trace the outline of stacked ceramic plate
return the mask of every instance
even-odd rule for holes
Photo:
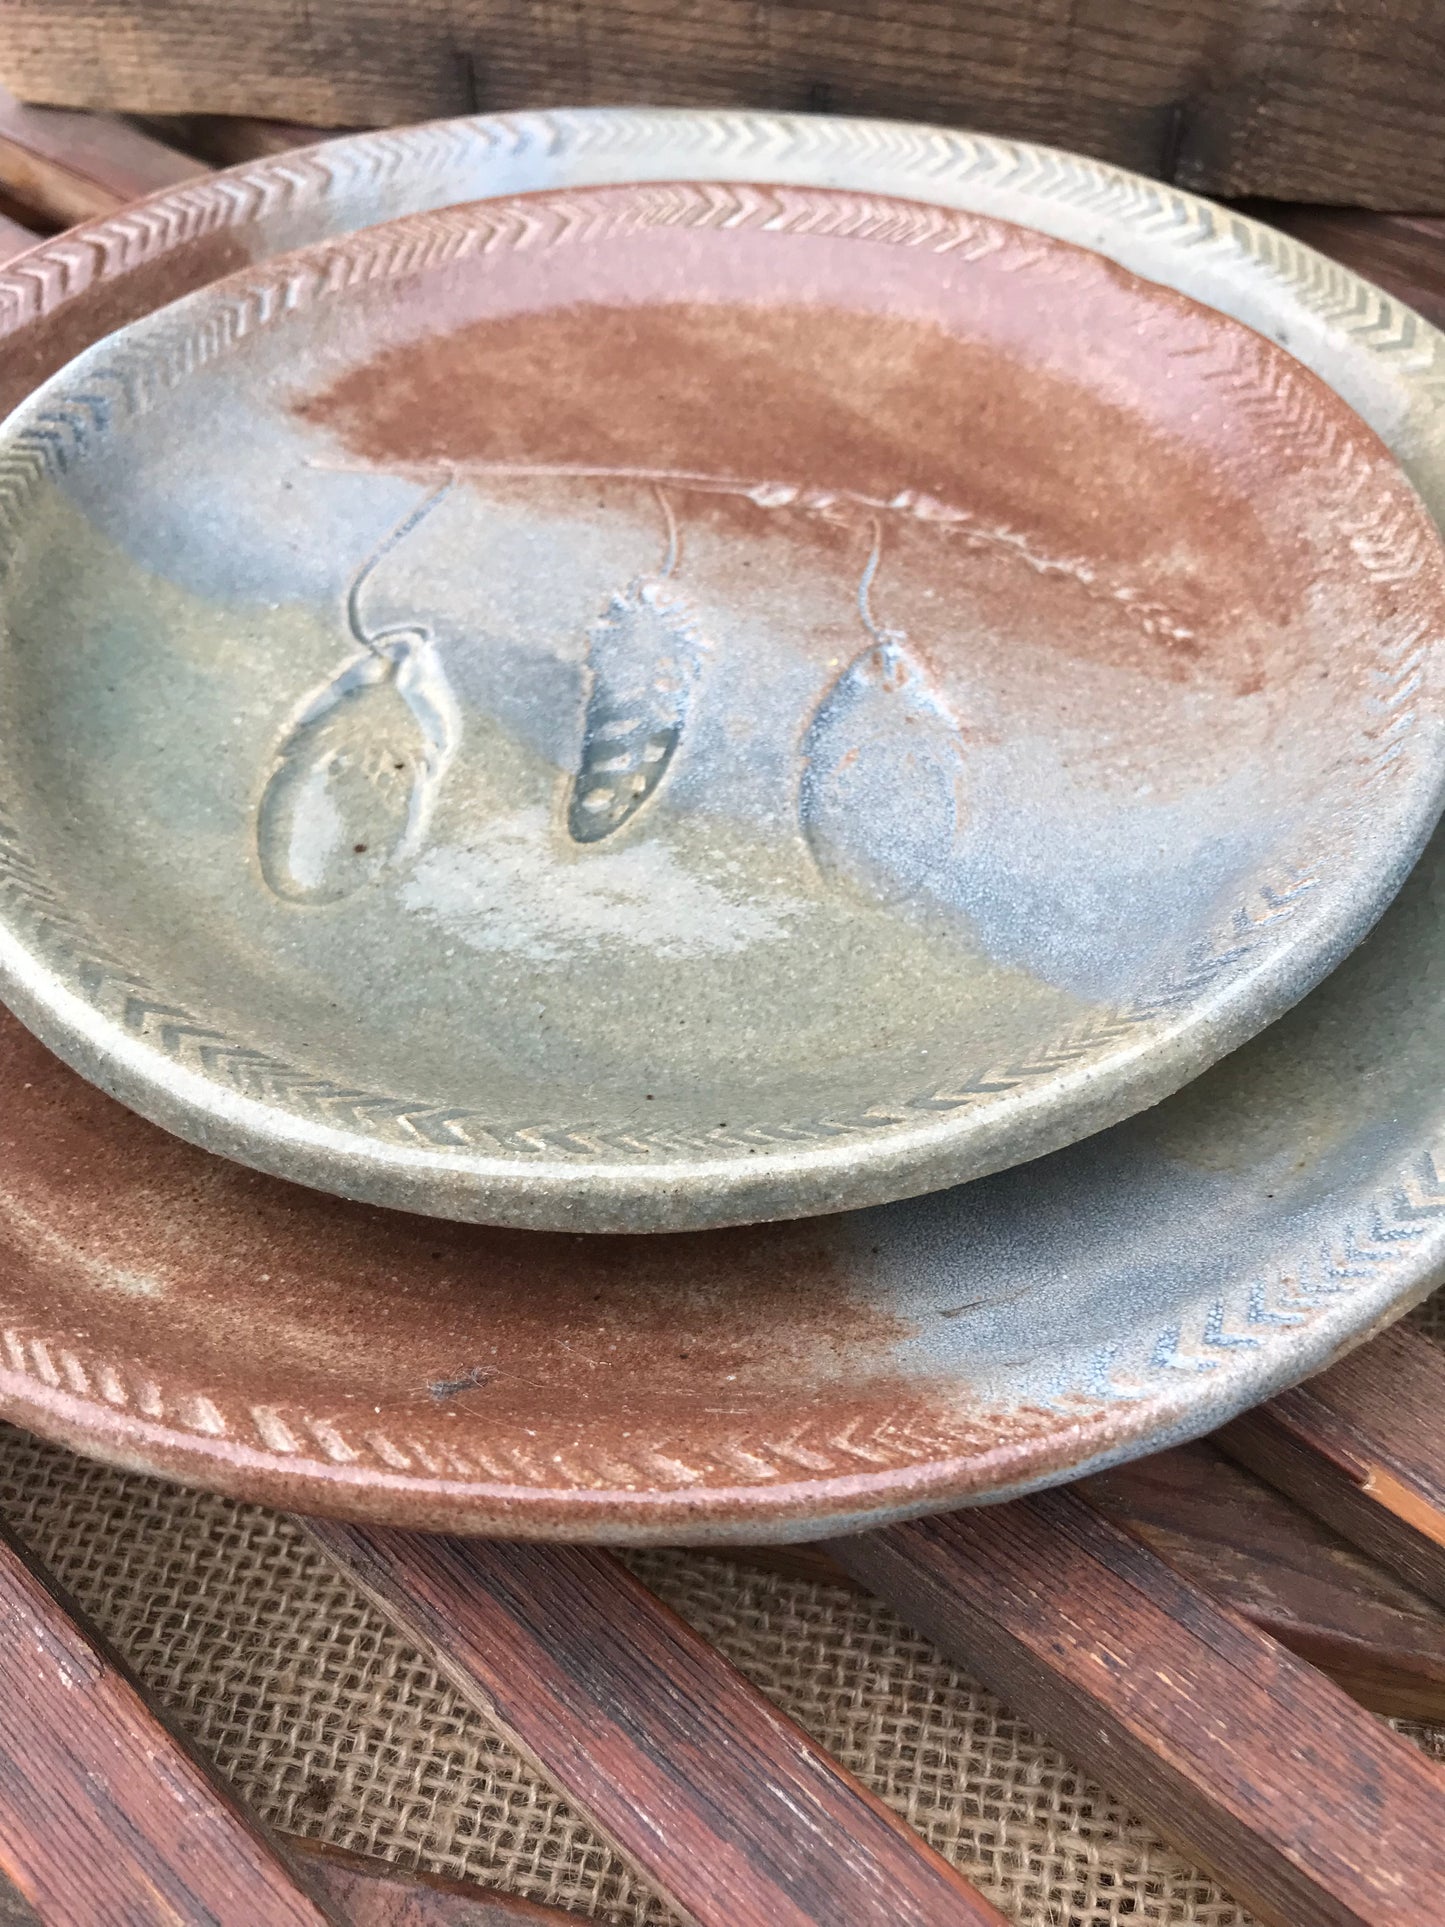
[[[0,1412],[88,1452],[282,1504],[429,1527],[618,1539],[798,1537],[1024,1489],[1203,1431],[1354,1344],[1430,1288],[1444,1260],[1445,846],[1425,849],[1445,794],[1443,340],[1376,290],[1271,231],[1141,179],[1062,154],[918,127],[738,115],[590,112],[471,120],[346,140],[205,180],[42,246],[0,284],[0,994]]]

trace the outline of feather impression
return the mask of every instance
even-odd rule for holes
[[[261,800],[257,820],[258,855],[267,884],[278,897],[314,905],[340,900],[411,857],[422,839],[441,774],[457,734],[455,706],[433,642],[422,627],[402,627],[373,636],[362,623],[358,598],[377,565],[440,501],[450,486],[450,478],[395,527],[357,572],[347,597],[347,622],[362,650],[307,705],[284,739]]]
[[[858,612],[871,639],[827,690],[803,736],[799,812],[801,828],[820,871],[831,880],[850,883],[878,899],[897,901],[911,896],[941,876],[953,854],[964,815],[965,764],[960,726],[899,631],[878,628],[871,610],[870,591],[882,544],[875,524],[873,546],[858,589]]]
[[[262,798],[257,827],[259,855],[265,880],[276,895],[295,901],[322,903],[342,899],[408,858],[420,844],[451,735],[430,640],[416,631],[387,639],[342,670],[308,706],[287,736]]]
[[[675,754],[685,724],[693,690],[707,646],[691,606],[669,582],[680,548],[671,508],[658,491],[668,530],[667,552],[659,574],[637,580],[613,596],[606,611],[589,629],[586,666],[589,686],[579,761],[568,796],[568,831],[575,842],[589,844],[603,840],[629,821],[657,790]]]

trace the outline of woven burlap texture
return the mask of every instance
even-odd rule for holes
[[[285,1516],[95,1465],[0,1425],[0,1509],[251,1805],[273,1827],[557,1904],[617,1927],[662,1927],[677,1917],[358,1594]],[[1146,1826],[881,1606],[835,1588],[753,1571],[705,1554],[666,1551],[631,1556],[633,1568],[767,1693],[1025,1927],[1248,1927],[1249,1917],[1210,1880],[1169,1851]],[[1429,1750],[1445,1758],[1441,1735],[1414,1730]],[[1420,1322],[1439,1330],[1445,1310],[1438,1300]]]

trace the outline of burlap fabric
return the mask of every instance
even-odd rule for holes
[[[555,1903],[618,1927],[661,1927],[676,1917],[353,1590],[283,1516],[95,1466],[0,1426],[0,1507],[260,1815],[278,1828]],[[633,1556],[635,1570],[777,1701],[1026,1927],[1245,1927],[1249,1916],[1089,1777],[1087,1761],[1072,1766],[885,1609],[840,1590],[749,1571],[699,1553],[657,1552]],[[1415,1728],[1413,1738],[1445,1759],[1445,1734]],[[1440,1297],[1417,1317],[1437,1335],[1445,1324]]]

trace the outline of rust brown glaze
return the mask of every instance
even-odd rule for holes
[[[450,1403],[417,1394],[408,1412],[434,1413],[435,1472],[394,1470],[338,1430],[327,1414],[365,1416],[365,1373],[376,1304],[361,1297],[311,1342],[303,1326],[271,1345],[271,1305],[259,1273],[229,1316],[212,1296],[209,1319],[266,1359],[248,1369],[217,1339],[205,1343],[207,1268],[216,1249],[204,1216],[210,1199],[240,1179],[251,1197],[295,1195],[171,1144],[87,1093],[117,1124],[116,1172],[133,1156],[149,1203],[86,1189],[87,1138],[78,1131],[64,1181],[42,1167],[68,1129],[62,1115],[43,1131],[18,1194],[42,1220],[65,1193],[72,1244],[36,1238],[13,1213],[5,1239],[0,1400],[7,1415],[94,1454],[264,1500],[423,1526],[584,1534],[595,1522],[615,1536],[670,1536],[687,1524],[700,1536],[797,1535],[810,1521],[939,1505],[1056,1475],[1099,1455],[1139,1449],[1167,1424],[1201,1429],[1242,1395],[1223,1386],[1255,1352],[1205,1352],[1187,1332],[1168,1364],[1209,1363],[1215,1376],[1174,1377],[1157,1398],[1117,1403],[1103,1384],[1068,1411],[1041,1410],[994,1429],[983,1411],[927,1452],[923,1432],[910,1470],[907,1408],[895,1407],[899,1444],[890,1464],[828,1488],[799,1464],[769,1486],[756,1483],[756,1465],[719,1490],[678,1494],[676,1466],[655,1469],[656,1489],[615,1488],[578,1499],[565,1478],[509,1507],[506,1482],[447,1472],[446,1454],[487,1429],[465,1416],[482,1389],[449,1345],[415,1349],[469,1389]],[[145,273],[175,296],[207,281],[206,251],[221,232],[235,248],[210,273],[407,208],[459,200],[537,179],[536,155],[558,155],[556,181],[586,176],[568,145],[595,139],[607,116],[546,116],[466,123],[335,143],[311,159],[253,165],[45,243],[0,282],[0,404],[12,406],[30,386],[25,369],[54,366],[53,324],[63,319],[75,347],[149,308]],[[1269,305],[1281,277],[1322,331],[1302,334],[1299,353],[1324,370],[1372,330],[1393,341],[1410,323],[1363,289],[1343,322],[1323,263],[1284,241],[1170,192],[1053,156],[1080,208],[1077,219],[1045,184],[1030,211],[1080,238],[1097,221],[1099,245],[1129,253],[1132,212],[1098,213],[1101,195],[1132,191],[1143,219],[1193,220],[1213,241],[1187,258],[1222,252],[1244,278],[1218,282],[1224,304],[1247,319]],[[190,1230],[167,1260],[198,1272],[197,1302],[177,1339],[171,1310],[110,1265],[108,1223],[135,1223],[138,1209],[164,1254],[166,1228]],[[1366,1292],[1371,1304],[1286,1358],[1281,1330],[1267,1323],[1257,1335],[1271,1362],[1250,1380],[1254,1398],[1319,1363],[1422,1287],[1428,1252],[1416,1278]],[[268,1448],[217,1404],[237,1391],[285,1402],[300,1365],[321,1379],[329,1362],[336,1399],[309,1408],[318,1432]],[[927,163],[946,197],[955,171],[968,182],[1018,173],[1020,150],[919,128],[889,131]],[[1436,470],[1411,420],[1407,388],[1381,359],[1359,402],[1425,484]],[[84,1087],[41,1054],[0,1077],[12,1139],[26,1149],[34,1102],[78,1101]],[[1415,1177],[1415,1152],[1430,1136],[1387,1078],[1381,1115],[1406,1116],[1389,1185],[1404,1182],[1415,1234],[1429,1219],[1429,1184]],[[1409,1030],[1351,1023],[1349,1118],[1359,1123],[1358,1056],[1366,1044],[1387,1068],[1411,1042]],[[1385,974],[1391,1010],[1426,976],[1435,944],[1409,969]],[[700,117],[699,163],[710,176],[719,164],[713,130],[727,117]],[[871,149],[864,165],[834,157],[835,176],[869,186],[879,165]],[[833,140],[829,123],[798,123],[798,150]],[[1313,1103],[1313,1088],[1289,1085],[1291,1118]],[[1193,1249],[1210,1244],[1210,1222],[1188,1219]],[[1254,1102],[1249,1115],[1270,1127],[1268,1102]],[[1021,186],[1015,204],[1029,219],[1031,190]],[[735,178],[749,178],[747,157],[729,162]],[[1204,1140],[1179,1151],[1206,1163]],[[572,1431],[584,1435],[592,1413],[581,1410]],[[761,177],[777,178],[775,145]]]
[[[1267,440],[1240,445],[1241,416],[1218,405],[1219,375],[1239,330],[1225,317],[1064,244],[1028,236],[1029,272],[1019,273],[1019,236],[1000,225],[989,237],[993,255],[968,261],[966,304],[933,321],[898,312],[910,299],[927,308],[937,263],[913,257],[886,292],[893,312],[783,306],[768,300],[766,256],[729,248],[747,273],[731,273],[725,305],[671,301],[645,256],[617,266],[631,301],[618,307],[585,295],[549,310],[506,313],[450,327],[444,291],[428,302],[428,334],[400,342],[299,406],[304,418],[330,428],[353,453],[383,469],[412,464],[522,463],[692,470],[704,450],[712,473],[887,498],[908,486],[969,511],[979,524],[1024,533],[1040,554],[1073,558],[1157,595],[1190,634],[1153,643],[1115,621],[1067,631],[1074,648],[1159,674],[1181,675],[1191,663],[1237,684],[1260,670],[1234,660],[1244,616],[1286,622],[1293,592],[1287,571],[1309,561],[1296,529],[1283,555],[1270,492],[1280,451]],[[695,515],[754,527],[767,512],[716,494],[689,507]],[[1322,384],[1313,384],[1329,432],[1358,436],[1358,418]],[[1036,327],[1041,294],[1069,304],[1068,330]],[[1322,450],[1303,439],[1288,459],[1306,488]],[[1019,598],[1032,587],[1015,565],[1000,585],[1017,623]],[[847,285],[847,240],[817,270]],[[1208,554],[1208,570],[1180,568],[1181,548]]]
[[[42,324],[22,328],[7,339],[0,337],[0,413],[7,412],[32,390],[106,333],[247,265],[253,257],[243,237],[221,230],[198,235],[186,248],[160,254],[136,264],[120,279],[99,278],[88,286],[83,297],[59,302]]]
[[[1107,1443],[1107,1413],[991,1412],[949,1386],[887,1367],[905,1324],[862,1298],[817,1223],[650,1239],[552,1237],[466,1227],[357,1207],[261,1176],[188,1147],[127,1112],[53,1060],[11,1017],[1,1017],[0,1044],[0,1407],[33,1429],[106,1458],[292,1508],[424,1527],[629,1538],[826,1528],[830,1520],[963,1495]]]
[[[0,273],[0,416],[12,410],[40,383],[108,333],[249,264],[265,251],[257,229],[258,197],[243,190],[252,169],[238,168],[223,176],[164,192],[113,215],[86,221],[38,244]]]

